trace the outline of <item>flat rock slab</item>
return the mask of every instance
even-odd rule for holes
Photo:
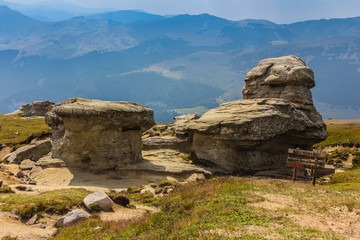
[[[49,155],[38,160],[35,164],[35,166],[40,167],[43,169],[50,168],[61,168],[66,167],[66,165],[64,161],[60,159],[50,157]]]
[[[2,160],[6,162],[11,164],[12,163],[19,164],[24,160],[29,159],[33,161],[37,161],[39,159],[43,156],[47,154],[51,151],[52,144],[50,140],[45,140],[37,142],[34,144],[30,144],[19,148],[15,151],[5,156]]]
[[[176,150],[164,149],[159,150],[153,150],[143,151],[143,156],[144,160],[138,163],[126,166],[123,166],[117,170],[125,171],[146,172],[150,172],[158,174],[169,175],[187,175],[193,173],[202,173],[206,175],[211,175],[211,169],[196,165],[188,163],[181,157],[183,153]]]
[[[35,163],[37,163],[29,159],[25,159],[27,160],[22,161],[19,167],[22,170],[31,170],[34,166],[35,168]]]

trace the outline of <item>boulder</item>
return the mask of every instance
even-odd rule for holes
[[[111,102],[78,98],[73,98],[55,105],[46,115],[46,122],[53,130],[52,141],[53,139],[52,157],[64,160],[67,166],[73,168],[78,168],[97,172],[114,169],[120,165],[125,165],[138,162],[142,159],[141,155],[142,145],[141,139],[142,133],[155,124],[154,119],[153,111],[145,106],[129,102]]]
[[[104,191],[99,190],[90,194],[84,198],[84,203],[86,207],[90,210],[98,209],[103,211],[107,211],[111,209],[113,205],[113,201],[111,199]]]
[[[42,156],[46,155],[50,152],[52,145],[51,141],[49,140],[42,140],[44,141],[39,141],[33,144],[26,145],[17,149],[17,150],[5,156],[2,160],[8,163],[13,164],[20,164],[23,160],[28,159],[33,160],[31,161],[36,161],[42,157]]]
[[[29,159],[25,159],[27,160],[23,160],[20,164],[19,168],[22,170],[30,170],[35,166],[35,162]]]
[[[274,169],[285,167],[288,148],[312,149],[312,145],[327,138],[326,126],[313,104],[310,89],[315,85],[312,70],[306,66],[303,60],[294,56],[285,57],[268,59],[260,61],[259,65],[249,72],[245,79],[246,83],[243,92],[245,99],[222,104],[217,108],[210,110],[199,119],[188,122],[185,128],[192,136],[192,150],[198,159],[206,161],[227,172],[248,171]]]
[[[10,114],[17,114],[29,117],[41,116],[44,117],[46,112],[48,108],[52,107],[54,104],[53,102],[47,101],[35,101],[35,102],[22,105],[19,109],[12,113]]]
[[[72,211],[64,216],[63,216],[57,220],[56,225],[59,227],[66,227],[81,221],[86,219],[90,217],[90,214],[85,211],[81,209],[76,209]]]

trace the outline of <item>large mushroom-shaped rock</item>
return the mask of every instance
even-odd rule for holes
[[[153,111],[145,106],[129,102],[112,102],[77,98],[73,98],[55,105],[46,115],[46,122],[53,130],[52,141],[53,139],[52,157],[62,159],[69,168],[78,168],[95,171],[100,171],[114,169],[121,165],[134,163],[141,160],[141,154],[142,146],[141,137],[143,132],[155,124],[154,119]]]
[[[23,115],[29,117],[41,116],[44,117],[47,110],[48,109],[54,105],[54,103],[50,101],[36,101],[32,103],[28,103],[23,105],[17,110],[10,114],[16,114]]]
[[[302,59],[294,56],[283,57],[267,59],[260,61],[258,66],[251,70],[247,75],[245,80],[246,84],[243,90],[244,100],[225,103],[205,113],[200,119],[190,122],[187,127],[193,136],[192,150],[198,158],[208,161],[229,172],[243,170],[257,170],[274,169],[285,166],[288,147],[299,147],[303,149],[309,149],[314,144],[327,138],[326,126],[313,104],[310,88],[315,86],[313,71],[307,67]]]

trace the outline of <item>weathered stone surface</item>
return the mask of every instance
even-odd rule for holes
[[[40,167],[43,169],[50,168],[59,168],[66,167],[66,165],[64,161],[60,159],[50,157],[49,155],[38,160],[35,164],[35,166]]]
[[[248,170],[260,170],[280,167],[284,165],[287,157],[287,149],[290,147],[300,147],[304,149],[311,147],[315,143],[327,138],[327,134],[325,124],[317,118],[312,118],[312,115],[308,115],[296,105],[286,100],[280,99],[251,99],[225,103],[216,108],[211,110],[206,113],[199,119],[187,126],[194,131],[193,144],[193,150],[198,158],[209,161],[222,168],[227,171]]]
[[[113,205],[113,201],[111,199],[104,191],[99,190],[93,193],[92,193],[85,197],[84,202],[85,205],[88,209],[93,210],[94,207],[104,211],[110,210],[111,209]]]
[[[52,145],[51,141],[49,140],[45,140],[37,142],[34,144],[30,144],[19,148],[15,151],[5,156],[2,160],[9,163],[13,163],[18,164],[22,162],[23,160],[28,159],[33,160],[31,161],[36,161],[42,157],[50,152]]]
[[[19,170],[15,175],[17,178],[22,178],[26,175],[23,171]]]
[[[33,217],[26,222],[27,225],[32,225],[36,224],[36,223],[38,220],[39,217],[36,213]]]
[[[245,79],[245,85],[243,89],[243,95],[244,99],[273,98],[279,98],[291,101],[291,102],[296,104],[307,110],[314,110],[312,96],[310,89],[315,86],[314,75],[312,69],[306,66],[305,61],[298,57],[294,56],[285,56],[283,57],[265,59],[259,62],[258,66],[252,69],[247,75]]]
[[[23,160],[20,164],[19,168],[22,170],[30,170],[35,166],[35,162],[29,159],[25,159],[27,160]]]
[[[85,211],[81,209],[76,209],[67,214],[68,215],[63,216],[57,220],[56,225],[59,227],[66,227],[81,221],[86,219],[90,217],[90,214]]]
[[[196,114],[190,114],[174,117],[175,122],[168,124],[158,124],[154,126],[143,134],[143,142],[144,150],[161,149],[175,149],[184,152],[191,152],[191,136],[189,136],[187,125],[191,122],[199,118]]]
[[[114,169],[120,164],[131,164],[141,160],[141,151],[142,147],[141,136],[143,132],[155,124],[152,110],[145,106],[129,102],[108,102],[104,101],[77,98],[70,99],[55,105],[46,115],[46,122],[53,130],[53,140],[52,157],[63,159],[68,167],[80,168],[88,170],[98,171]]]
[[[289,147],[299,147],[303,149],[309,149],[316,143],[326,139],[327,133],[325,124],[313,105],[310,89],[315,86],[313,71],[307,67],[303,60],[294,56],[267,59],[260,61],[258,66],[253,69],[247,74],[243,91],[244,100],[225,103],[205,113],[200,119],[191,121],[186,124],[185,130],[192,135],[192,150],[199,159],[207,161],[228,172],[246,170],[264,170],[284,167],[287,157],[287,151]]]
[[[40,101],[35,101],[35,102],[22,105],[19,109],[12,113],[10,114],[16,114],[23,115],[29,117],[40,116],[44,117],[46,112],[48,108],[52,107],[54,104],[54,103],[49,101],[45,101],[39,102]]]

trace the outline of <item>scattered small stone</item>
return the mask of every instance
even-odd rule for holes
[[[95,230],[102,229],[102,227],[98,226],[93,229]]]
[[[38,219],[38,215],[36,214],[29,220],[28,221],[26,224],[28,225],[32,225],[36,224],[36,223]]]
[[[31,179],[29,179],[28,182],[29,185],[36,185],[37,184],[36,181],[35,181]]]
[[[30,178],[26,175],[22,176],[24,177],[18,178],[23,181],[28,181]]]
[[[205,181],[206,178],[205,177],[203,174],[199,174],[196,179],[198,181]]]
[[[19,135],[19,132],[13,132],[13,135]]]
[[[149,193],[150,193],[150,190],[146,188],[144,190],[143,188],[140,192],[140,194]]]
[[[41,224],[38,224],[39,227],[43,229],[47,228],[46,227],[45,225],[40,223]]]
[[[128,192],[127,191],[127,188],[123,188],[118,190],[117,191],[117,192],[124,193]]]
[[[16,174],[15,176],[18,178],[22,178],[26,175],[22,172],[24,171],[19,170]]]
[[[163,190],[163,193],[169,194],[169,193],[173,192],[174,189],[173,188],[169,186],[165,186]]]
[[[20,191],[32,191],[32,188],[27,186],[22,185],[19,185],[15,186],[16,189]]]

